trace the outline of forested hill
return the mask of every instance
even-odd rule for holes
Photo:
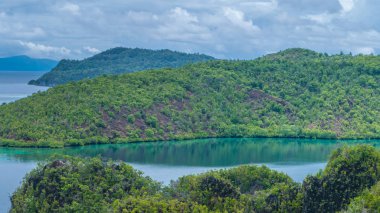
[[[201,54],[190,54],[166,50],[153,50],[134,48],[136,49],[118,47],[106,51],[89,58],[82,60],[63,60],[50,72],[44,75],[40,79],[30,81],[29,84],[44,86],[52,86],[62,84],[69,82],[92,78],[106,74],[106,75],[127,73],[149,69],[166,68],[173,68],[182,66],[186,64],[211,60],[215,60],[213,57]]]
[[[39,59],[31,58],[27,56],[22,55],[20,56],[15,56],[3,58],[0,58],[0,71],[46,71],[50,70],[57,65],[58,62],[53,60],[47,59]]]
[[[33,146],[50,145],[58,146],[80,144],[177,139],[207,137],[300,137],[323,138],[380,138],[380,56],[327,55],[301,49],[291,49],[249,61],[212,61],[189,65],[175,69],[164,69],[101,77],[58,86],[24,99],[0,107],[0,137],[3,145],[29,145]]]

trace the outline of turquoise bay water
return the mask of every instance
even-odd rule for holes
[[[10,196],[20,184],[24,176],[36,166],[38,162],[42,162],[56,155],[66,155],[87,157],[98,156],[108,159],[120,160],[128,163],[158,181],[168,184],[172,180],[184,175],[199,173],[214,169],[228,168],[245,164],[267,165],[269,168],[284,172],[290,176],[296,181],[301,182],[309,174],[313,174],[324,168],[331,151],[345,144],[369,143],[380,147],[380,141],[336,141],[289,139],[205,139],[199,140],[168,142],[140,143],[117,145],[97,145],[81,147],[73,147],[61,149],[42,149],[0,148],[0,212],[7,212],[10,206]],[[8,103],[27,96],[39,91],[44,91],[48,87],[39,87],[27,85],[28,81],[39,78],[44,72],[6,72],[0,71],[0,103]]]
[[[8,103],[28,96],[34,93],[39,91],[43,91],[48,89],[48,87],[43,87],[28,85],[27,83],[31,80],[36,79],[43,75],[46,72],[23,71],[0,71],[0,104],[4,103]]]
[[[48,89],[47,87],[43,87],[33,86],[26,84],[31,80],[36,79],[43,75],[46,72],[24,71],[0,71],[0,104],[12,102],[17,100],[28,96],[36,92],[40,91],[44,91]],[[25,174],[35,167],[35,162],[30,162],[20,163],[16,161],[12,160],[6,160],[0,153],[0,181],[3,183],[0,183],[0,212],[6,212],[9,207],[9,194],[13,192],[18,186],[20,181]]]
[[[121,160],[130,164],[156,180],[168,184],[172,180],[184,175],[199,173],[214,169],[228,168],[245,164],[266,165],[270,168],[287,173],[296,181],[301,182],[309,174],[314,174],[325,167],[328,158],[332,151],[341,146],[362,143],[372,144],[376,147],[380,147],[380,140],[368,141],[342,141],[295,139],[269,139],[209,139],[167,142],[138,143],[110,145],[96,145],[80,147],[72,147],[60,149],[34,149],[12,148],[0,148],[0,206],[4,207],[0,212],[8,210],[10,204],[9,197],[21,182],[25,174],[36,166],[37,162],[42,162],[54,156],[61,155],[79,156],[84,157],[100,156],[105,159]]]

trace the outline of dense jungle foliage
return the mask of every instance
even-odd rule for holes
[[[4,146],[58,146],[100,143],[200,138],[211,137],[281,137],[357,139],[362,138],[380,138],[380,56],[364,56],[338,55],[330,56],[303,49],[291,49],[249,61],[212,61],[185,66],[181,68],[144,71],[135,73],[101,77],[58,86],[24,99],[0,107],[0,144]]]
[[[350,213],[359,213],[368,212],[373,213],[380,212],[380,183],[378,182],[377,184],[370,189],[366,189],[361,195],[352,200],[347,210],[343,211],[345,212]]]
[[[242,166],[230,169],[208,172],[203,174],[184,176],[166,186],[156,182],[122,162],[105,162],[98,158],[86,159],[65,157],[41,165],[26,176],[21,187],[11,197],[12,207],[11,212],[256,212],[260,213],[273,212],[328,212],[360,210],[378,209],[379,192],[380,153],[367,144],[353,147],[344,147],[335,151],[329,161],[326,169],[315,176],[309,176],[302,185],[293,181],[285,174],[273,171],[264,166]]]
[[[136,49],[118,47],[105,51],[94,56],[83,60],[61,60],[57,66],[53,68],[51,72],[47,73],[38,79],[30,81],[29,84],[44,86],[50,86],[62,84],[69,82],[92,78],[103,75],[121,74],[150,69],[167,68],[173,68],[182,66],[186,64],[210,60],[214,60],[213,57],[201,54],[189,54],[167,50],[153,50],[134,48]]]

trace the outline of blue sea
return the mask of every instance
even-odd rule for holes
[[[43,74],[47,72],[24,71],[0,71],[0,104],[12,102],[17,100],[28,96],[39,91],[44,91],[48,89],[48,87],[44,87],[28,85],[28,81],[36,79],[43,75]]]

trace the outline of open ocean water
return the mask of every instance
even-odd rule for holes
[[[46,72],[24,71],[0,71],[0,104],[12,102],[17,100],[28,96],[39,91],[44,91],[48,89],[48,87],[44,87],[29,85],[27,84],[31,80],[36,79],[43,75]]]

